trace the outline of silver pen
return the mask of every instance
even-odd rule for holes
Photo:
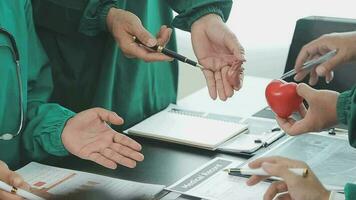
[[[306,71],[308,72],[312,70],[315,66],[325,62],[329,60],[334,56],[337,54],[337,50],[333,50],[316,59],[311,60],[304,63],[302,68],[301,71]],[[294,68],[293,70],[291,70],[282,75],[280,79],[285,79],[291,76],[293,76],[297,73],[296,72]]]

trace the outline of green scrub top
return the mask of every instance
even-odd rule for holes
[[[32,17],[32,10],[30,0],[0,0],[0,27],[8,31],[16,41],[13,46],[8,35],[0,32],[0,134],[9,133],[15,134],[20,124],[20,111],[19,86],[23,91],[23,103],[25,114],[24,126],[21,133],[11,140],[0,140],[0,159],[7,163],[12,169],[16,169],[29,160],[40,160],[50,153],[56,155],[66,155],[67,153],[61,141],[61,133],[66,120],[74,114],[56,104],[52,104],[46,103],[51,93],[52,89],[51,71],[48,65],[48,60],[36,35]],[[15,59],[13,54],[16,45],[19,52],[20,70],[22,85],[19,85],[17,75]]]
[[[178,69],[178,62],[162,62],[146,63],[140,60],[126,58],[106,28],[106,17],[109,9],[115,7],[127,10],[137,15],[141,20],[144,26],[154,35],[159,31],[161,25],[172,25],[183,30],[189,31],[192,23],[197,19],[209,13],[216,13],[224,19],[228,17],[232,4],[231,0],[129,0],[45,0],[32,0],[34,9],[34,17],[37,30],[41,40],[50,59],[53,68],[54,90],[51,100],[78,112],[91,107],[99,106],[116,112],[125,119],[125,125],[115,128],[121,131],[141,121],[147,117],[163,109],[171,103],[175,103],[177,95]],[[176,51],[176,43],[174,33],[167,47]],[[172,8],[179,13],[172,22],[173,17]]]

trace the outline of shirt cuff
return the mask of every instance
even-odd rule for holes
[[[331,191],[330,193],[329,200],[345,200],[345,198],[344,194],[339,193],[335,191]]]
[[[214,14],[219,15],[224,22],[226,22],[230,12],[230,10],[224,12],[222,8],[218,6],[213,4],[214,5],[208,5],[201,7],[195,8],[185,13],[179,15],[175,17],[172,23],[173,26],[182,30],[190,32],[192,24],[199,19],[204,16],[208,14]]]
[[[80,32],[88,36],[95,36],[102,32],[104,32],[108,30],[107,25],[107,21],[106,19],[110,8],[118,8],[118,7],[115,0],[101,0],[99,5],[97,6],[91,6],[89,5],[86,9],[81,20],[81,22],[79,28],[79,32]]]
[[[47,141],[46,143],[42,143],[43,147],[45,151],[52,155],[59,156],[64,156],[69,155],[69,153],[65,147],[62,141],[62,136],[63,130],[68,120],[73,117],[75,113],[67,109],[63,108],[60,109],[62,109],[60,117],[53,118],[49,116],[46,126],[41,132],[39,136],[42,141]]]
[[[351,91],[348,91],[341,93],[338,98],[337,103],[337,115],[338,121],[344,124],[348,124],[347,123],[348,116],[351,108],[351,99],[352,93]]]

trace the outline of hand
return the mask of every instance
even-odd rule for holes
[[[123,119],[119,117],[116,113],[100,108],[94,108],[81,112],[72,118],[68,120],[62,134],[62,140],[65,147],[69,152],[81,158],[93,161],[107,168],[115,169],[118,164],[131,168],[135,167],[137,161],[142,161],[145,157],[139,152],[141,149],[141,145],[128,137],[113,130],[108,124],[109,123],[117,125],[123,124]]]
[[[269,175],[279,177],[283,179],[283,181],[276,181],[271,184],[267,190],[264,195],[264,200],[272,200],[278,193],[287,192],[286,194],[282,195],[277,199],[296,200],[329,200],[330,192],[326,190],[315,175],[304,162],[296,161],[281,157],[266,157],[255,160],[249,163],[249,167],[253,169],[262,167]],[[247,185],[252,186],[269,177],[264,176],[259,176],[253,175],[247,180]],[[308,168],[308,173],[306,177],[303,177],[292,172],[287,168]]]
[[[9,169],[7,165],[4,162],[0,161],[0,180],[12,186],[26,190],[30,191],[30,186],[25,182],[24,181],[21,176],[14,172],[10,170]],[[21,200],[24,199],[14,194],[0,190],[0,200]]]
[[[325,77],[327,84],[333,79],[333,70],[340,65],[356,59],[356,46],[354,45],[356,42],[356,32],[348,32],[346,33],[336,33],[324,35],[321,37],[311,42],[303,47],[297,58],[295,68],[297,72],[298,72],[294,78],[296,81],[300,81],[304,79],[308,73],[302,70],[301,72],[302,64],[307,61],[321,56],[332,50],[337,50],[337,54],[332,58],[328,61],[321,64],[315,67],[310,73],[309,85],[315,85],[318,81],[318,76]]]
[[[297,135],[308,132],[317,131],[330,127],[337,124],[337,115],[336,106],[339,93],[333,91],[327,90],[316,90],[305,84],[303,83],[297,85],[297,94],[302,97],[306,100],[309,106],[308,111],[302,103],[299,109],[299,114],[301,115],[302,119],[299,121],[294,120],[293,118],[285,119],[276,116],[277,121],[280,127],[288,134],[293,135]]]
[[[151,35],[143,26],[140,20],[137,16],[130,12],[120,9],[114,8],[110,8],[107,18],[107,26],[110,31],[118,44],[120,48],[125,55],[130,58],[137,58],[142,59],[147,62],[160,61],[171,61],[172,58],[160,53],[149,50],[133,41],[133,36],[135,36],[144,44],[149,47],[152,47],[158,44],[164,46],[169,42],[172,30],[166,26],[162,26],[156,38]]]
[[[243,71],[241,67],[242,63],[245,61],[243,49],[236,37],[228,28],[219,16],[214,14],[208,14],[193,23],[191,30],[192,43],[195,54],[198,59],[199,63],[203,65],[207,70],[203,70],[211,98],[216,100],[218,92],[220,100],[225,101],[227,98],[233,96],[234,90],[238,90],[241,88],[243,80]],[[232,64],[236,66],[231,69]]]

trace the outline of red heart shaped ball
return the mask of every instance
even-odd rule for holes
[[[293,112],[298,111],[299,107],[301,104],[303,100],[303,98],[298,95],[296,90],[297,84],[295,83],[288,83],[282,80],[276,80],[278,79],[271,81],[266,88],[265,93],[268,105],[271,107],[272,111],[282,118],[288,118]]]

